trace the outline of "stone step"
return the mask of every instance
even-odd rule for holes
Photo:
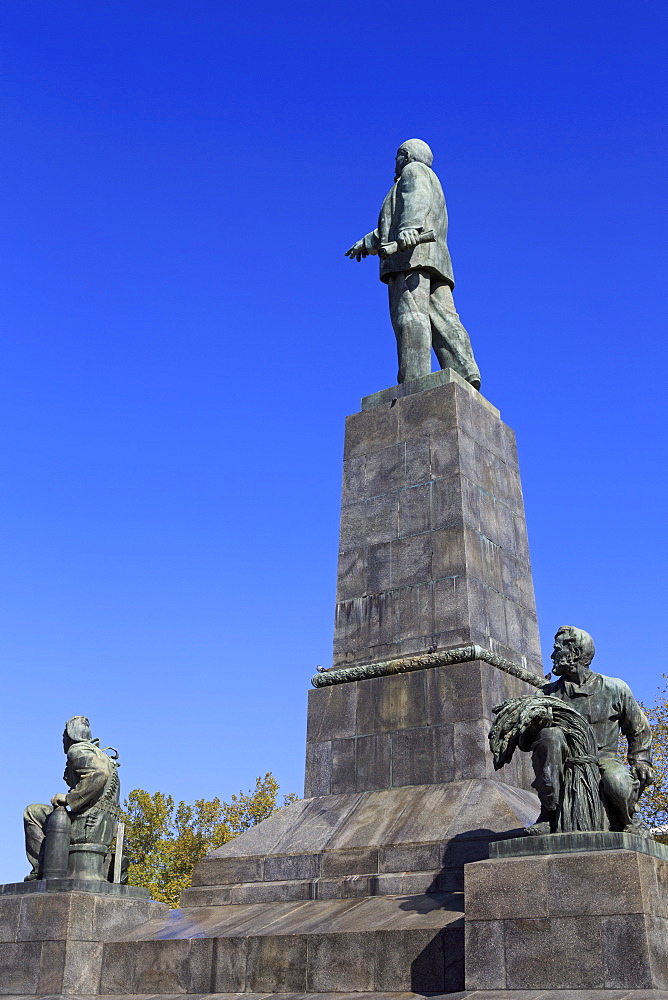
[[[462,879],[463,864],[488,857],[488,844],[534,821],[539,809],[535,794],[491,779],[481,779],[304,799],[284,808],[215,851],[194,867],[193,888],[184,892],[181,905],[190,906],[190,899],[198,900],[197,891],[205,886],[219,889],[218,903],[243,902],[238,891],[232,900],[232,888],[256,883],[276,886],[276,895],[263,889],[261,899],[286,899],[284,883],[323,882],[323,891],[337,892],[334,882],[355,876],[378,877],[376,890],[368,895],[427,890],[399,887],[395,878],[406,873],[449,873]],[[293,888],[297,898],[314,898],[304,888]],[[451,881],[441,887],[446,890],[461,888],[461,882]]]
[[[453,892],[463,891],[463,874],[460,870],[445,871],[435,869],[430,871],[402,872],[345,876],[339,878],[264,882],[248,882],[229,885],[196,887],[186,890],[181,894],[181,908],[247,903],[355,898],[390,895]]]
[[[668,990],[577,990],[537,990],[508,990],[462,991],[430,994],[431,1000],[668,1000]],[[313,993],[203,993],[191,994],[192,1000],[423,1000],[423,995],[410,992],[391,992]],[[76,1000],[146,1000],[146,994],[124,994],[108,995],[78,994]],[[73,1000],[72,995],[59,994],[39,995],[8,995],[4,1000]],[[181,1000],[183,993],[154,994],[151,1000]]]
[[[464,925],[462,893],[313,901],[297,903],[246,904],[193,908],[150,922],[104,945],[100,993],[201,993],[206,991],[264,993],[284,992],[411,991],[435,993],[464,988]]]

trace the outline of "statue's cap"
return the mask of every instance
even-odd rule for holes
[[[74,742],[91,741],[92,735],[88,718],[81,716],[76,716],[69,719],[65,727],[65,734]]]
[[[428,144],[422,140],[418,139],[410,139],[400,144],[399,148],[407,151],[410,155],[412,160],[422,163],[430,167],[433,161],[433,154]]]

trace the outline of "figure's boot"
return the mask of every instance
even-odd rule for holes
[[[555,832],[557,813],[557,808],[549,809],[542,805],[539,816],[534,824],[525,828],[524,833],[530,836],[537,836],[548,835]]]

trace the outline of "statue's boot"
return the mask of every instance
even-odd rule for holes
[[[41,857],[43,852],[44,832],[47,820],[53,809],[53,805],[41,804],[30,804],[24,811],[25,844],[27,857],[32,867],[31,872],[23,880],[30,881],[40,878]]]
[[[535,823],[528,827],[524,830],[525,835],[536,836],[548,835],[554,832],[556,820],[556,808],[551,810],[542,807],[538,818]]]

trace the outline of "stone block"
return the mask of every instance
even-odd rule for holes
[[[343,462],[342,489],[342,507],[362,499],[366,498],[366,479],[365,474],[366,458],[363,454],[349,459]]]
[[[121,952],[121,962],[125,963],[131,951],[134,961],[134,970],[129,964],[128,973],[133,972],[133,986],[130,979],[121,983],[121,989],[111,990],[105,980],[104,965],[100,989],[107,992],[166,993],[187,993],[190,980],[190,950],[191,940],[185,940],[163,940],[131,942],[124,942],[125,947]]]
[[[367,546],[362,545],[339,551],[338,563],[336,600],[341,601],[356,598],[367,592]],[[388,549],[391,543],[387,543]]]
[[[447,927],[443,935],[444,961],[444,991],[451,994],[463,987],[465,978],[464,931],[464,926]]]
[[[355,792],[357,785],[356,750],[356,738],[332,740],[331,789],[332,794],[342,794]]]
[[[309,936],[308,953],[307,990],[315,992],[373,991],[374,967],[373,940],[374,935],[351,933],[315,934]]]
[[[505,990],[506,981],[504,930],[504,921],[486,920],[466,920],[465,931],[465,987],[470,990]]]
[[[377,733],[385,733],[400,729],[422,726],[426,724],[425,679],[423,670],[405,674],[373,678],[357,682],[357,732],[359,736]]]
[[[67,938],[70,909],[73,896],[69,893],[36,893],[23,897],[23,905],[21,909],[16,938],[20,941],[56,940]],[[91,909],[94,904],[94,897],[90,896],[84,903],[88,903]]]
[[[488,745],[487,736],[490,726],[489,720],[481,719],[470,719],[454,723],[452,727],[447,727],[453,734],[454,776],[456,780],[478,777],[493,777],[493,764]]]
[[[538,987],[545,989],[591,989],[604,987],[604,977],[600,920],[583,916],[564,918],[528,918],[504,921],[506,970],[506,985],[508,989],[528,989]]]
[[[62,994],[64,986],[63,982],[66,960],[66,952],[67,942],[63,940],[47,940],[42,942],[39,965],[39,975],[37,989],[37,994],[42,996],[50,994]],[[95,988],[95,993],[99,984],[99,974],[100,970],[98,965],[97,974],[97,984]],[[4,993],[3,984],[0,980],[0,994]]]
[[[350,876],[327,879],[322,878],[318,881],[316,889],[317,894],[316,898],[320,900],[356,898],[365,897],[374,894],[369,884],[370,880],[363,876]]]
[[[381,789],[390,787],[391,781],[391,746],[389,733],[380,733],[371,735],[358,737],[356,743],[356,791],[362,791],[372,789]]]
[[[100,985],[101,994],[110,994],[135,993],[136,981],[136,967],[138,952],[134,942],[106,942],[103,952]]]
[[[469,603],[465,577],[455,576],[444,579],[435,579],[434,584],[434,621],[433,628],[434,636],[437,641],[442,633],[444,637],[438,645],[446,646],[459,644],[456,638],[449,642],[447,636],[456,632],[460,634],[462,643],[470,641],[470,626]]]
[[[304,993],[307,989],[307,935],[297,935],[283,934],[249,938],[247,948],[246,979],[246,991],[253,993]]]
[[[467,563],[464,533],[459,527],[450,529],[441,529],[430,532],[428,536],[431,553],[431,578],[435,580],[450,577],[455,577],[470,572],[470,568]]]
[[[408,487],[429,482],[431,478],[431,442],[429,436],[425,436],[408,438],[404,443],[404,454],[405,472],[404,485]]]
[[[264,860],[263,856],[254,856],[252,857],[208,857],[194,866],[193,877],[193,886],[204,885],[222,885],[243,882],[262,881]]]
[[[228,900],[222,900],[217,896],[218,890],[207,890],[211,894],[202,896],[202,902],[198,903],[191,898],[185,905],[218,905],[269,902],[298,901],[313,898],[312,891],[312,882],[308,880],[286,880],[243,884],[236,886],[232,886],[228,893]]]
[[[424,844],[399,844],[383,846],[379,851],[378,872],[426,872],[440,867],[442,851],[439,843],[428,843]]]
[[[366,552],[366,578],[364,587],[356,594],[378,594],[392,588],[392,541],[369,546]]]
[[[501,547],[479,531],[466,527],[464,533],[467,571],[478,580],[495,590],[509,597],[505,589],[504,568],[508,569],[512,564]]]
[[[245,991],[246,977],[246,966],[248,938],[244,937],[220,937],[215,940],[214,947],[214,969],[210,990],[215,992],[226,993],[241,993]]]
[[[480,719],[483,714],[483,688],[481,678],[481,661],[475,661],[436,668],[425,671],[426,697],[428,708],[428,724],[432,726],[441,724]],[[498,675],[502,672],[495,670]]]
[[[392,734],[392,781],[394,787],[428,784],[454,780],[454,726],[436,726],[417,729],[404,729]]]
[[[307,743],[306,750],[305,783],[304,794],[306,798],[322,795],[329,795],[331,790],[332,750],[331,741],[322,743]]]
[[[378,872],[378,850],[374,848],[355,849],[334,851],[325,851],[322,856],[322,877],[351,876],[355,875],[374,874]]]
[[[554,916],[624,914],[642,914],[645,908],[638,866],[638,855],[631,851],[604,851],[587,854],[561,854],[548,857],[547,868],[544,872],[550,915]],[[543,859],[532,859],[524,864],[524,869],[539,864]],[[513,863],[521,865],[521,860]]]
[[[96,994],[99,988],[103,948],[103,941],[67,940],[65,951],[65,962],[62,979],[62,988],[64,993],[77,994]],[[42,971],[44,971],[44,956],[42,956]]]
[[[344,461],[354,457],[371,454],[398,442],[398,428],[397,409],[384,407],[368,411],[363,411],[346,418],[346,424],[344,454]]]
[[[424,483],[400,491],[398,499],[399,504],[398,513],[398,534],[400,538],[430,531],[431,527],[431,483]]]
[[[629,989],[650,988],[659,984],[652,977],[645,916],[641,913],[621,914],[614,916],[606,916],[601,919],[604,986],[608,989]],[[665,926],[662,930],[665,936]]]
[[[314,855],[272,856],[265,858],[264,873],[265,881],[314,879],[320,876],[320,854]]]
[[[398,592],[398,638],[402,643],[409,639],[415,645],[413,640],[432,635],[434,630],[434,586],[432,581],[425,583],[403,588]]]
[[[401,442],[367,455],[365,461],[365,496],[369,498],[380,496],[399,490],[406,485],[405,466],[405,443]]]
[[[443,939],[445,932],[436,932],[427,929],[418,931],[395,931],[389,930],[381,931],[375,935],[376,970],[375,977],[375,991],[429,993],[437,993],[444,990],[444,952]]]
[[[16,941],[19,924],[20,910],[23,897],[17,895],[13,896],[0,896],[0,942],[11,942]]]
[[[649,958],[653,984],[659,988],[668,989],[668,922],[664,917],[647,914],[645,920]],[[607,930],[604,926],[604,935]]]
[[[462,530],[465,516],[463,489],[466,483],[472,489],[467,480],[463,480],[458,471],[455,471],[446,476],[434,480],[432,484],[431,497],[431,522],[432,530],[444,529],[449,530]]]
[[[548,918],[548,858],[496,861],[481,861],[466,866],[465,873],[465,889],[468,915],[475,921],[496,921],[523,917]]]
[[[398,422],[398,440],[409,440],[426,436],[439,441],[449,430],[456,428],[457,416],[454,388],[451,384],[415,393],[400,399],[393,409],[397,412]]]
[[[377,895],[399,895],[404,892],[403,883],[403,875],[395,873],[393,874],[384,874],[377,876],[374,881],[373,890],[370,894]]]
[[[28,994],[37,992],[40,974],[40,963],[42,943],[38,941],[22,941],[18,942],[0,942],[0,968],[2,972],[1,989],[4,994]]]
[[[435,543],[434,536],[441,533],[428,532],[423,534],[394,539],[392,546],[392,587],[407,587],[425,583],[432,578],[432,550]],[[437,575],[450,575],[445,573]]]

